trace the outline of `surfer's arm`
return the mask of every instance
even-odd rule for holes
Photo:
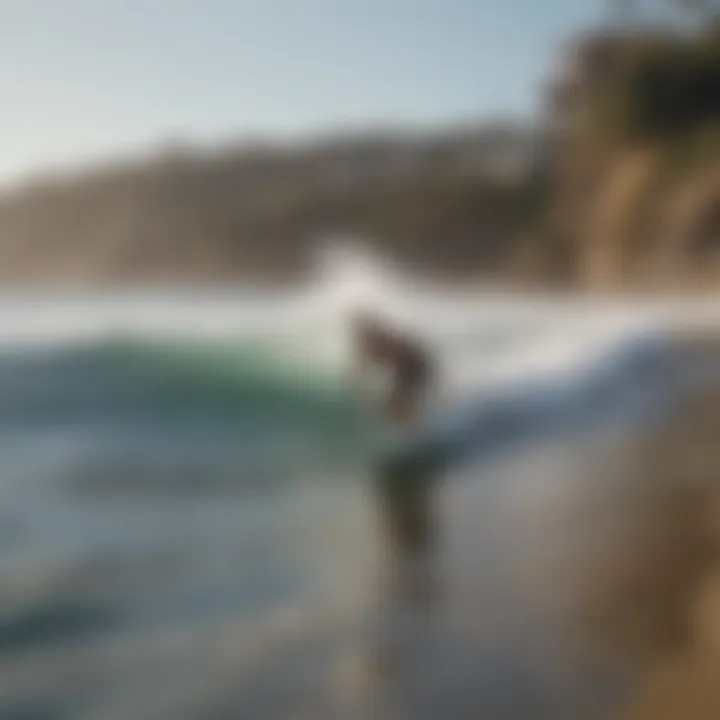
[[[367,394],[368,376],[370,372],[370,362],[365,352],[356,352],[351,354],[347,367],[346,377],[347,381],[347,386],[352,393],[362,397]]]

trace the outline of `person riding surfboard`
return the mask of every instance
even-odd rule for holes
[[[401,451],[380,456],[375,471],[383,523],[392,555],[397,559],[393,573],[393,584],[404,597],[427,595],[429,590],[426,573],[418,568],[426,565],[434,543],[435,530],[433,492],[435,484],[435,471],[429,464],[406,458]],[[437,381],[437,367],[430,353],[421,341],[368,313],[357,313],[352,320],[356,363],[362,371],[378,368],[385,371],[389,378],[389,384],[380,403],[379,413],[392,430],[400,430],[405,437],[411,436],[421,423],[426,410],[426,402]]]
[[[417,424],[420,419],[423,402],[434,383],[435,369],[429,353],[418,340],[389,326],[370,314],[360,313],[353,318],[353,330],[356,346],[356,357],[362,369],[371,366],[380,367],[390,373],[391,384],[382,409],[385,419],[394,425],[407,428]]]

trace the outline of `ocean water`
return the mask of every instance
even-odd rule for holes
[[[503,573],[519,507],[540,503],[560,477],[581,482],[577,463],[590,457],[588,443],[659,408],[678,380],[666,347],[679,313],[625,303],[597,303],[483,293],[403,292],[402,320],[425,339],[439,359],[443,379],[427,418],[426,437],[446,439],[453,453],[436,480],[438,597],[427,607],[400,600],[382,583],[393,551],[383,530],[373,472],[388,435],[349,376],[345,317],[330,295],[301,289],[278,294],[230,290],[89,292],[5,291],[0,300],[0,718],[278,718],[585,717],[615,690],[597,670],[568,662],[560,636],[547,638]],[[564,680],[547,675],[551,658]]]

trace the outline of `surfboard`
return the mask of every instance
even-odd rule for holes
[[[433,416],[428,413],[419,423],[408,429],[389,428],[382,442],[378,455],[379,470],[384,474],[408,476],[408,480],[415,476],[436,475],[451,467],[462,456],[463,444],[462,440],[468,428],[463,427],[460,416],[454,417],[439,413]]]
[[[532,434],[533,429],[548,424],[547,414],[534,402],[523,402],[523,397],[512,394],[491,396],[486,395],[439,409],[425,417],[417,426],[403,433],[395,432],[387,435],[379,454],[381,467],[389,472],[438,474],[451,470],[467,460],[493,448],[500,449],[525,436]]]

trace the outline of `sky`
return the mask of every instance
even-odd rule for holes
[[[607,13],[603,0],[0,0],[0,181],[21,177],[48,166],[81,165],[174,141],[213,143],[254,134],[303,135],[378,125],[429,124],[531,114],[537,105],[539,82],[546,77],[561,40]]]

